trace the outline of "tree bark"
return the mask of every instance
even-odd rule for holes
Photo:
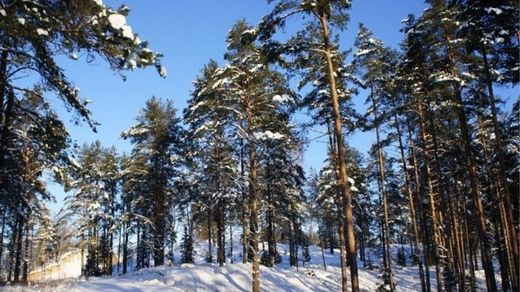
[[[417,100],[417,106],[418,110],[420,131],[424,154],[424,160],[428,190],[429,206],[431,214],[433,229],[434,248],[436,257],[436,270],[437,288],[440,292],[442,288],[442,269],[439,263],[441,259],[441,239],[439,219],[437,209],[437,195],[434,188],[431,167],[429,161],[431,157],[429,135],[426,131],[424,106],[421,100]]]
[[[467,119],[464,109],[464,105],[459,85],[453,84],[453,100],[455,104],[456,112],[459,122],[459,128],[464,149],[467,169],[469,177],[471,191],[477,214],[478,224],[478,233],[480,241],[482,266],[485,272],[486,280],[486,286],[489,291],[496,291],[497,287],[490,253],[491,251],[487,232],[485,216],[478,179],[478,169],[471,147],[471,142]],[[451,34],[445,23],[444,25],[444,37],[446,42],[448,62],[451,69],[451,73],[454,77],[459,78],[459,74],[456,65],[456,60],[455,55],[450,45],[451,41]],[[441,3],[435,3],[440,5],[439,9],[444,9]]]
[[[502,194],[498,197],[501,205],[503,203],[504,212],[500,214],[503,218],[502,222],[508,256],[509,268],[512,278],[513,289],[517,291],[520,287],[519,256],[518,246],[519,246],[518,234],[515,229],[514,225],[511,197],[505,172],[506,167],[504,149],[501,133],[497,117],[496,103],[494,94],[492,81],[485,43],[481,43],[481,53],[483,58],[487,89],[489,94],[488,99],[491,110],[491,114],[496,143],[495,143],[498,162],[498,168],[499,176],[502,187]]]
[[[251,233],[251,241],[252,245],[251,248],[253,257],[252,262],[252,292],[260,292],[260,260],[258,252],[258,199],[258,167],[255,146],[252,140],[254,128],[254,124],[251,100],[247,98],[247,106],[246,106],[248,125],[248,136],[250,137],[249,146],[249,164],[250,168],[249,175],[250,210]]]
[[[347,256],[350,264],[351,282],[352,292],[359,292],[359,285],[357,263],[352,205],[352,200],[348,183],[348,177],[345,156],[344,139],[342,129],[342,123],[338,96],[336,86],[334,65],[332,59],[332,54],[329,41],[328,20],[327,15],[322,15],[320,18],[323,36],[324,51],[327,62],[327,66],[333,111],[334,133],[336,140],[338,152],[338,163],[340,176],[341,192],[343,200],[343,210],[346,222],[347,242]]]
[[[385,238],[386,250],[384,256],[386,258],[385,262],[389,280],[390,291],[394,291],[395,290],[392,271],[392,265],[390,253],[390,241],[388,209],[387,197],[385,179],[385,172],[384,159],[381,145],[379,124],[377,121],[377,106],[376,101],[374,97],[374,90],[371,84],[370,97],[372,101],[373,111],[374,120],[376,121],[375,130],[376,136],[379,177],[379,188],[381,195],[383,203],[383,217]]]
[[[410,175],[408,171],[408,166],[404,150],[404,145],[402,139],[402,134],[400,126],[400,122],[397,115],[395,111],[396,107],[395,100],[396,99],[392,98],[392,104],[394,108],[394,115],[393,113],[394,123],[398,139],[401,161],[405,178],[405,186],[408,199],[408,203],[410,211],[410,219],[412,224],[413,232],[413,249],[415,252],[415,256],[418,263],[419,268],[419,272],[421,284],[421,288],[423,292],[427,292],[426,285],[422,256],[422,251],[419,247],[419,232],[416,215],[414,199],[411,182]]]
[[[423,214],[421,223],[422,221],[421,227],[424,235],[427,231],[426,225],[425,214],[423,211],[421,196],[421,185],[420,180],[419,165],[417,156],[416,145],[412,144],[410,148],[412,159],[412,164],[414,172],[415,186],[415,191],[417,195],[417,207],[419,214]],[[426,291],[429,292],[431,291],[430,273],[428,256],[429,258],[429,251],[428,244],[426,244],[425,236],[423,236],[423,244],[422,253],[424,262],[425,270],[425,277]],[[408,121],[407,119],[408,137],[409,141],[413,141],[412,126],[409,119]]]

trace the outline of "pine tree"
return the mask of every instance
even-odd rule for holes
[[[330,93],[332,111],[333,131],[336,143],[338,161],[337,165],[343,203],[343,210],[346,222],[347,257],[349,258],[352,290],[359,291],[354,227],[353,223],[352,198],[348,184],[348,176],[345,158],[345,150],[342,119],[340,108],[338,84],[336,77],[336,70],[333,53],[337,50],[330,31],[331,27],[341,30],[345,28],[348,17],[347,11],[350,7],[350,1],[308,1],[282,0],[277,1],[272,13],[264,17],[259,25],[260,39],[267,40],[279,28],[284,26],[288,17],[295,14],[309,15],[312,19],[305,25],[306,34],[301,33],[299,36],[309,35],[316,38],[298,43],[304,51],[313,50],[321,53],[320,63],[314,64],[321,67],[326,66],[327,70],[326,74]]]
[[[98,140],[90,145],[84,145],[77,153],[79,160],[74,168],[69,171],[71,177],[67,184],[68,189],[75,192],[66,198],[66,209],[63,214],[68,218],[77,218],[78,230],[78,236],[82,239],[80,243],[81,249],[87,248],[87,260],[84,270],[84,275],[88,276],[107,275],[112,275],[113,235],[115,223],[114,202],[119,191],[118,186],[118,164],[115,149],[103,148]]]
[[[218,247],[217,256],[218,263],[222,266],[225,260],[224,232],[226,225],[226,219],[230,212],[230,204],[237,200],[239,186],[235,178],[240,175],[237,170],[238,164],[232,142],[231,132],[228,124],[220,121],[225,119],[227,105],[223,90],[218,89],[218,66],[215,61],[211,61],[203,70],[201,75],[194,84],[195,88],[184,116],[186,121],[190,123],[191,130],[190,139],[193,143],[191,158],[195,160],[195,170],[199,179],[196,183],[201,190],[197,196],[189,198],[192,208],[195,212],[194,216],[200,219],[205,218],[207,222],[209,250],[208,262],[212,262],[211,246],[212,221],[216,222],[216,231]]]
[[[154,65],[164,76],[166,72],[159,62],[161,55],[149,50],[146,42],[141,42],[126,23],[125,17],[129,12],[127,6],[116,10],[103,5],[98,1],[86,0],[70,2],[50,1],[43,0],[24,3],[17,1],[10,1],[1,5],[0,42],[2,49],[0,56],[0,186],[0,194],[3,213],[2,230],[6,232],[5,224],[11,224],[11,257],[14,267],[9,269],[14,273],[15,281],[19,281],[22,249],[26,249],[30,226],[26,224],[38,212],[34,205],[41,204],[51,197],[41,179],[42,175],[45,171],[52,171],[56,176],[56,181],[63,182],[63,169],[71,164],[66,152],[69,142],[68,135],[62,122],[54,110],[48,98],[53,94],[63,101],[67,109],[74,113],[74,120],[77,124],[82,120],[94,129],[97,124],[92,118],[87,106],[88,100],[80,99],[79,92],[57,62],[63,56],[68,56],[72,60],[78,59],[78,54],[85,53],[88,63],[96,57],[100,57],[108,62],[110,68],[118,72],[138,67],[141,68]],[[11,212],[20,214],[11,222],[6,218]],[[4,251],[3,239],[0,245],[0,259]],[[19,198],[29,203],[20,205]],[[28,189],[20,184],[36,186]],[[23,160],[30,161],[31,166],[24,164]],[[24,266],[23,279],[27,275]],[[23,235],[26,239],[22,245]]]
[[[193,241],[191,233],[188,228],[185,224],[183,235],[181,247],[182,247],[182,255],[181,259],[182,263],[194,263],[193,254]]]
[[[383,118],[378,107],[378,100],[384,93],[381,88],[381,82],[385,82],[384,78],[388,65],[384,62],[385,52],[380,41],[372,38],[371,33],[361,24],[360,29],[357,36],[355,44],[356,48],[354,63],[362,73],[360,75],[364,87],[369,88],[369,96],[366,100],[371,103],[369,110],[373,115],[372,126],[375,130],[376,136],[375,153],[378,158],[378,169],[379,171],[378,188],[380,192],[380,197],[382,201],[383,215],[383,224],[382,232],[383,236],[384,252],[383,256],[384,260],[384,265],[385,285],[388,285],[390,292],[395,289],[394,285],[390,252],[390,242],[389,225],[387,184],[385,176],[385,163],[383,151],[381,132],[381,119]]]
[[[153,246],[154,265],[158,266],[164,264],[164,256],[166,223],[165,219],[171,209],[174,197],[178,191],[176,178],[181,178],[180,174],[183,167],[182,155],[184,147],[183,140],[184,132],[180,125],[180,121],[176,116],[175,110],[171,101],[160,101],[154,97],[147,101],[146,105],[137,118],[138,123],[122,133],[122,137],[131,141],[134,146],[133,152],[135,156],[142,155],[146,160],[147,173],[143,188],[144,192],[139,194],[140,208],[145,208],[147,213],[143,215],[143,228],[151,227],[152,243],[143,240],[142,244]],[[144,237],[149,236],[143,232]]]
[[[249,168],[248,175],[248,185],[249,189],[248,208],[250,230],[244,233],[249,235],[246,239],[250,244],[253,266],[253,291],[260,291],[259,268],[260,257],[258,252],[260,200],[261,190],[259,185],[260,181],[261,145],[262,141],[283,139],[284,135],[280,133],[270,131],[266,129],[271,121],[267,118],[274,114],[273,97],[291,93],[286,87],[285,82],[279,82],[285,80],[280,74],[270,69],[265,62],[265,57],[252,36],[253,29],[243,21],[239,21],[231,30],[228,37],[228,50],[225,55],[225,59],[230,63],[217,72],[217,80],[211,88],[226,92],[223,109],[233,126],[233,134],[237,139],[238,144],[242,143],[243,153],[247,153],[248,164]]]

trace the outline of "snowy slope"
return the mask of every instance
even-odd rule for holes
[[[41,284],[29,287],[10,287],[5,291],[61,291],[65,292],[82,291],[251,291],[251,264],[234,263],[228,263],[220,269],[217,264],[203,263],[203,259],[207,251],[206,246],[199,245],[195,247],[197,264],[187,264],[149,268],[114,277],[102,277]],[[278,244],[278,250],[283,259],[282,263],[276,267],[270,268],[261,266],[261,287],[263,291],[339,291],[341,287],[338,249],[333,255],[325,251],[325,258],[327,265],[327,270],[323,270],[321,252],[318,247],[310,246],[311,262],[297,269],[288,265],[288,247],[283,244]],[[418,270],[415,266],[404,267],[394,266],[394,272],[398,291],[420,291],[420,284]],[[359,261],[360,267],[360,285],[363,291],[374,291],[380,283],[379,271],[363,268],[363,263]],[[435,269],[431,267],[432,287],[435,291]],[[483,271],[478,272],[480,286],[485,285],[483,281]],[[239,262],[240,258],[238,252],[242,250],[236,246],[235,262]],[[374,263],[378,257],[378,252],[373,252],[370,256]],[[181,258],[177,254],[175,259]],[[399,247],[394,246],[394,251]]]

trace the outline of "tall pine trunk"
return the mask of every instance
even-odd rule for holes
[[[412,224],[413,234],[413,248],[414,252],[419,268],[419,272],[421,284],[421,288],[422,292],[427,292],[426,285],[423,263],[422,249],[420,248],[419,231],[416,214],[414,199],[412,188],[412,184],[408,170],[408,166],[404,150],[404,146],[402,138],[402,132],[400,126],[400,122],[398,118],[396,111],[395,113],[396,107],[395,100],[396,99],[392,98],[392,103],[394,110],[393,118],[397,136],[401,160],[403,171],[405,178],[405,187],[407,195],[409,210],[410,208],[410,219]]]
[[[430,143],[431,138],[427,131],[425,121],[425,109],[422,101],[418,99],[417,104],[421,139],[423,146],[424,156],[425,172],[427,183],[429,206],[433,229],[433,240],[436,259],[436,270],[437,288],[440,292],[443,286],[442,275],[443,272],[440,264],[441,258],[441,249],[443,249],[441,242],[441,235],[438,211],[437,210],[437,200],[438,194],[436,194],[435,188],[433,183],[432,170],[430,163],[431,156]]]
[[[254,124],[251,100],[248,98],[246,107],[248,124],[249,148],[249,182],[250,204],[250,217],[251,235],[252,265],[252,292],[260,292],[260,261],[258,249],[258,207],[259,202],[258,193],[258,169],[256,153],[254,142],[252,140],[254,128]]]
[[[425,277],[426,291],[429,292],[431,291],[430,273],[429,264],[429,243],[426,239],[427,229],[425,217],[426,215],[424,211],[423,213],[421,185],[420,179],[419,164],[417,154],[417,148],[415,142],[410,148],[412,159],[412,166],[414,171],[415,187],[415,191],[417,195],[417,207],[419,214],[422,214],[421,226],[423,235],[423,240],[422,253],[425,269]],[[408,136],[408,140],[413,142],[413,131],[411,123],[409,119],[407,119]]]
[[[482,266],[485,272],[487,291],[496,291],[497,288],[491,256],[491,250],[489,240],[487,234],[486,220],[481,196],[480,187],[478,180],[478,168],[471,148],[471,141],[466,114],[464,108],[464,103],[462,99],[462,94],[459,85],[453,84],[453,99],[457,116],[459,121],[459,128],[464,149],[464,153],[466,161],[466,165],[469,178],[471,192],[477,214],[478,224],[478,234],[480,241]],[[456,78],[460,78],[456,65],[456,60],[455,55],[450,45],[452,40],[450,31],[444,23],[444,37],[446,42],[448,62],[450,67],[452,76]],[[440,5],[439,9],[444,9],[441,3],[435,3]]]
[[[379,181],[379,189],[381,194],[383,206],[383,222],[385,238],[384,244],[386,245],[385,254],[384,253],[385,261],[385,268],[388,275],[388,279],[389,283],[385,283],[389,285],[391,291],[395,290],[392,271],[392,265],[390,253],[390,242],[388,208],[387,196],[385,180],[385,168],[380,137],[380,131],[379,124],[380,123],[376,122],[375,129],[376,136],[377,154],[378,161]],[[376,101],[374,97],[374,91],[371,85],[371,91],[370,95],[372,102],[373,109],[372,110],[374,117],[374,121],[377,121],[378,118],[377,113],[377,106]]]
[[[344,221],[342,217],[342,213],[338,211],[338,232],[340,252],[341,274],[342,278],[341,279],[341,283],[342,291],[345,292],[348,290],[347,277],[347,267],[346,248],[346,243],[344,237],[345,233],[344,228]]]
[[[21,266],[22,256],[23,231],[24,225],[24,220],[23,216],[19,213],[17,216],[19,218],[16,231],[17,235],[16,234],[17,241],[16,239],[16,244],[14,272],[14,283],[18,283],[20,279]]]
[[[346,222],[347,244],[347,255],[350,266],[352,292],[359,292],[359,285],[357,263],[352,205],[352,200],[348,183],[348,179],[347,168],[345,158],[345,150],[339,101],[336,85],[334,65],[332,59],[332,54],[329,37],[328,20],[327,15],[322,15],[320,18],[323,36],[323,48],[327,63],[328,75],[331,94],[331,98],[333,110],[334,132],[336,139],[338,154],[338,162],[340,177],[341,193],[343,201],[343,210]]]
[[[502,220],[504,239],[506,243],[505,247],[508,255],[509,269],[511,274],[513,290],[518,290],[520,287],[520,274],[519,270],[520,265],[519,260],[519,240],[517,231],[515,230],[513,216],[511,197],[505,172],[506,168],[504,149],[501,133],[497,117],[496,103],[494,94],[490,68],[487,56],[486,48],[484,43],[481,43],[481,52],[484,63],[484,69],[486,80],[486,84],[489,96],[488,98],[491,110],[491,114],[495,139],[496,152],[498,160],[498,169],[500,180],[502,195],[498,196],[499,202],[504,210],[501,213]],[[518,205],[518,202],[514,203]]]

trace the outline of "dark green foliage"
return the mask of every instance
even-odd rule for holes
[[[182,250],[181,261],[183,263],[194,263],[193,252],[193,240],[191,232],[189,230],[188,226],[185,225],[182,240],[181,246]]]
[[[269,258],[270,256],[268,251],[263,251],[260,258],[260,262],[262,265],[270,267],[270,260]],[[282,258],[278,252],[276,252],[275,259],[275,264],[278,264],[282,262]]]

